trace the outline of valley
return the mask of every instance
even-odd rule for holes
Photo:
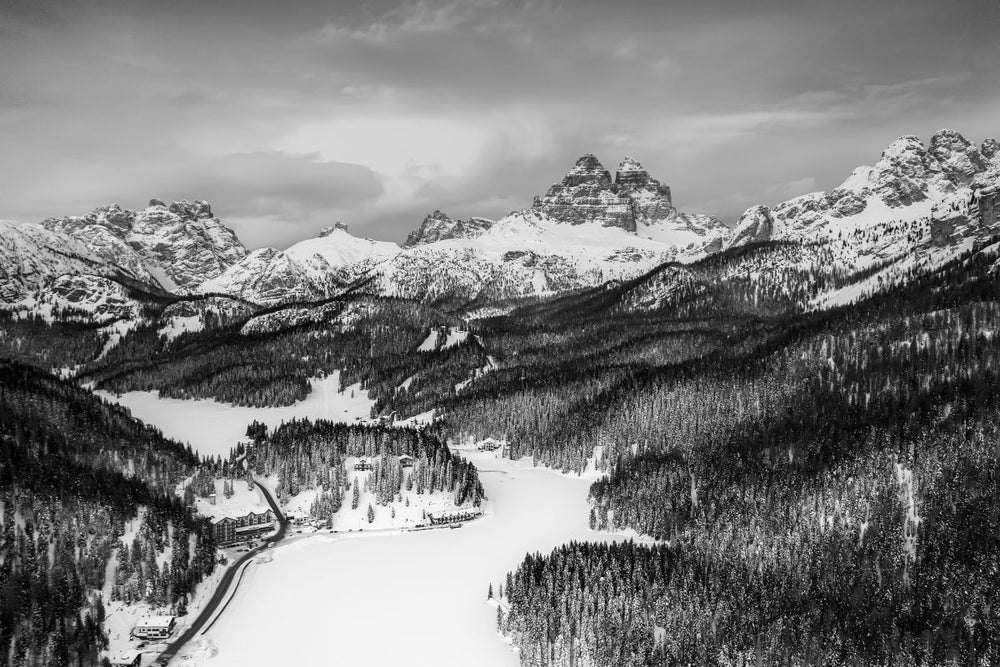
[[[733,226],[675,208],[671,189],[627,157],[613,174],[589,153],[527,207],[497,219],[431,214],[400,244],[356,237],[341,223],[285,249],[247,249],[204,202],[152,202],[140,212],[109,205],[89,214],[12,227],[0,249],[0,491],[5,606],[0,631],[17,664],[34,664],[55,653],[89,667],[110,656],[144,614],[188,621],[230,562],[274,526],[266,506],[252,496],[251,479],[266,484],[295,527],[276,547],[255,552],[224,614],[178,651],[171,664],[221,666],[339,659],[377,664],[475,664],[553,667],[682,664],[992,664],[1000,603],[999,451],[1000,331],[1000,230],[994,212],[1000,148],[942,129],[927,142],[905,135],[834,189],[748,209]]]

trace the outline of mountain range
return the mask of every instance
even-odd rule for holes
[[[39,224],[0,223],[0,300],[15,310],[30,310],[42,303],[72,305],[82,297],[81,283],[66,276],[93,276],[104,280],[87,280],[91,288],[116,291],[112,285],[125,282],[151,292],[184,296],[211,294],[231,297],[263,307],[320,301],[348,293],[406,298],[467,308],[514,299],[582,289],[633,279],[669,262],[682,267],[707,256],[751,244],[783,242],[797,245],[799,252],[769,272],[808,271],[823,257],[822,274],[838,277],[811,290],[812,307],[852,300],[938,266],[996,230],[995,214],[988,215],[1000,180],[1000,144],[991,138],[978,147],[956,132],[942,129],[925,145],[915,136],[903,136],[888,146],[874,166],[859,166],[837,189],[806,194],[772,206],[750,207],[731,228],[715,217],[681,212],[674,206],[671,191],[629,156],[620,163],[613,177],[593,154],[581,156],[564,177],[526,207],[496,220],[480,217],[459,220],[435,210],[400,244],[355,237],[340,223],[286,249],[263,248],[249,252],[206,202],[151,200],[145,209],[132,212],[113,203],[84,215],[48,219]]]

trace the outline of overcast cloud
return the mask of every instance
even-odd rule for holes
[[[856,165],[874,162],[885,145],[898,136],[954,128],[976,141],[1000,134],[1000,4],[994,0],[816,1],[569,2],[477,0],[347,3],[238,0],[134,0],[0,1],[0,218],[31,222],[53,215],[78,214],[113,200],[137,208],[150,199],[206,198],[250,247],[287,245],[339,220],[358,234],[399,241],[435,207],[455,216],[497,216],[528,205],[585,152],[593,152],[611,169],[629,153],[672,187],[676,203],[685,210],[716,214],[732,222],[744,208],[838,185]]]

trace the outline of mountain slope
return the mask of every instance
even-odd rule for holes
[[[345,225],[339,223],[334,227],[323,230],[317,238],[301,241],[282,251],[271,248],[255,250],[221,274],[203,283],[198,290],[204,293],[218,292],[240,297],[261,304],[270,304],[300,301],[315,301],[333,296],[364,274],[374,265],[397,254],[400,248],[394,243],[362,239],[352,236]]]
[[[214,278],[246,255],[247,251],[231,229],[227,228],[212,214],[211,207],[204,201],[191,202],[183,201],[168,204],[154,198],[143,211],[131,211],[114,204],[96,209],[87,215],[47,219],[43,224],[47,229],[64,232],[75,237],[108,263],[122,266],[141,279],[152,279],[152,283],[168,291],[191,290],[207,279]]]
[[[49,281],[63,274],[92,273],[102,275],[113,275],[119,272],[119,267],[107,264],[84,244],[68,234],[29,224],[20,225],[0,220],[0,303],[17,301],[43,286]]]
[[[841,273],[855,273],[858,279],[841,286],[839,291],[819,295],[813,306],[822,307],[848,302],[927,272],[975,246],[998,229],[996,218],[984,219],[979,201],[1000,186],[1000,160],[994,140],[987,140],[980,149],[953,130],[943,130],[932,136],[927,147],[915,136],[903,136],[888,146],[874,166],[859,166],[840,186],[829,192],[814,192],[771,206],[753,206],[744,213],[723,246],[728,248],[749,243],[774,240],[804,244],[821,244],[830,250],[830,259]]]

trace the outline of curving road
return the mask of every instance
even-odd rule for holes
[[[186,631],[168,645],[154,663],[158,665],[167,665],[183,647],[186,643],[200,633],[225,599],[235,577],[242,570],[243,565],[268,547],[266,543],[249,551],[231,565],[224,574],[212,597],[196,619]],[[263,484],[254,479],[254,483],[261,491],[276,517],[279,523],[279,530],[268,541],[276,544],[285,537],[288,523],[270,492]]]

